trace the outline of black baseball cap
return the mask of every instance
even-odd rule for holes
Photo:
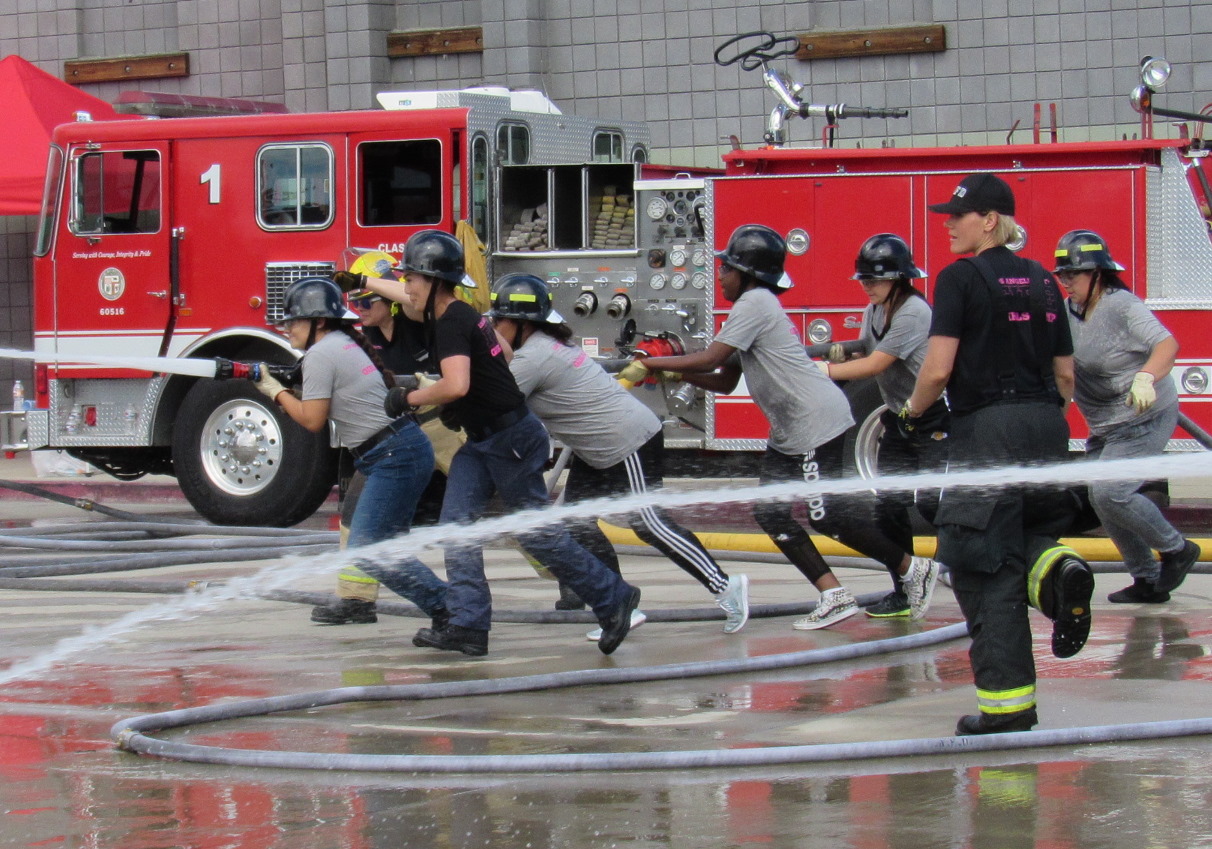
[[[1015,200],[1010,185],[992,173],[977,173],[965,177],[956,188],[950,200],[945,203],[929,205],[928,209],[932,212],[948,214],[964,214],[975,211],[983,213],[994,211],[1004,215],[1015,215]]]

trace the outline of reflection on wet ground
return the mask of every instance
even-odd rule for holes
[[[304,606],[244,601],[189,621],[157,623],[37,678],[8,685],[0,695],[0,785],[4,846],[175,847],[503,847],[891,847],[1212,847],[1212,741],[1202,738],[778,767],[557,775],[399,775],[267,770],[176,763],[117,752],[107,736],[113,722],[133,715],[196,705],[353,685],[398,684],[757,656],[878,639],[916,631],[919,626],[857,617],[820,633],[792,632],[789,619],[755,619],[737,636],[724,636],[718,622],[644,625],[609,659],[584,639],[585,625],[502,625],[494,629],[488,658],[472,660],[410,646],[418,620],[383,617],[378,625],[326,628],[310,625]],[[831,665],[749,674],[421,702],[354,704],[165,732],[157,736],[254,749],[391,754],[490,754],[739,748],[951,735],[957,716],[975,707],[964,642]],[[1100,576],[1093,636],[1086,651],[1067,661],[1051,658],[1042,619],[1037,624],[1041,727],[1051,728],[1206,716],[1212,664],[1212,577],[1191,577],[1168,606],[1113,606],[1102,601],[1123,576]],[[157,599],[138,595],[0,591],[0,658],[10,663]],[[646,607],[704,606],[706,596],[671,565],[654,558],[624,558],[624,572],[644,588]],[[554,584],[536,580],[518,554],[501,550],[490,559],[498,607],[544,609],[555,599]],[[788,565],[726,564],[751,576],[754,603],[809,599],[814,595]],[[950,592],[941,586],[925,628],[957,623],[960,614]],[[881,591],[888,578],[877,571],[846,569],[841,576],[858,593]],[[245,564],[170,569],[172,576],[216,578],[249,571]]]

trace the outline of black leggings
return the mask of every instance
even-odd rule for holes
[[[814,494],[805,503],[809,525],[818,532],[831,537],[881,563],[894,572],[908,553],[903,544],[893,540],[877,520],[875,497],[868,493],[840,495]],[[808,534],[794,518],[792,502],[759,502],[754,509],[754,518],[788,559],[814,584],[832,571]],[[759,482],[763,484],[840,479],[843,475],[843,451],[845,438],[843,434],[803,455],[786,455],[768,446],[761,462]]]
[[[637,451],[615,465],[598,470],[574,455],[565,490],[565,502],[569,503],[614,495],[639,494],[662,487],[663,432],[659,432]],[[660,551],[715,595],[727,589],[729,578],[693,533],[676,523],[664,509],[649,506],[629,516],[629,526],[642,540]],[[575,540],[615,572],[619,571],[617,553],[594,519],[570,521],[567,528]]]

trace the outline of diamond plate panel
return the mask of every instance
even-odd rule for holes
[[[1176,150],[1169,148],[1162,150],[1162,168],[1149,170],[1146,177],[1148,218],[1147,235],[1149,254],[1149,297],[1147,304],[1152,309],[1186,309],[1212,306],[1212,279],[1206,271],[1212,267],[1212,245],[1206,223],[1195,201],[1182,160]]]

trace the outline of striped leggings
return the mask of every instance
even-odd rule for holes
[[[617,464],[601,469],[594,468],[575,455],[570,464],[565,493],[565,503],[612,496],[646,493],[662,487],[663,433],[659,431],[647,443]],[[729,578],[693,533],[676,523],[665,510],[658,507],[646,507],[628,517],[630,527],[642,540],[660,551],[714,594],[719,594],[727,588]],[[613,546],[592,518],[569,522],[568,530],[576,541],[614,571],[619,572],[618,559]]]

